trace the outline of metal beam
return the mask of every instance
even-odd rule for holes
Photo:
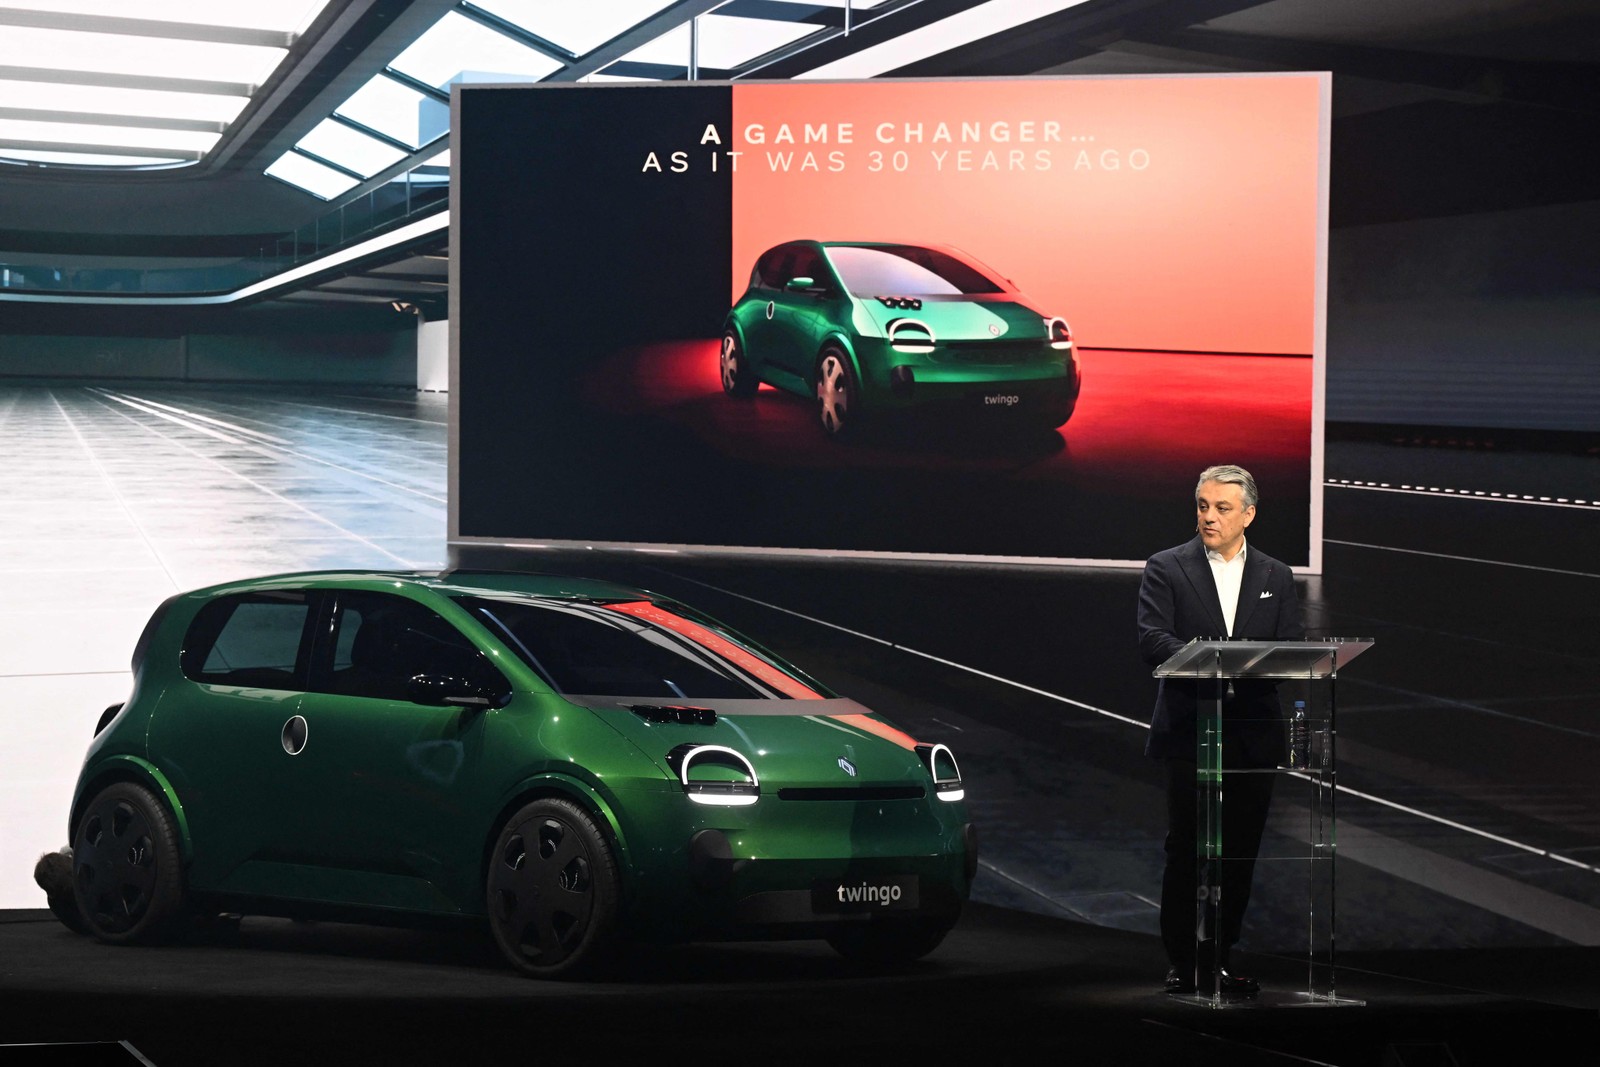
[[[700,15],[721,7],[726,0],[680,0],[576,60],[563,69],[550,75],[545,81],[577,81],[589,74],[597,72],[652,40]]]
[[[128,89],[248,97],[254,94],[258,87],[254,84],[171,77],[119,74],[94,71],[82,71],[0,65],[0,79],[48,84],[66,84]]]
[[[115,114],[48,110],[12,107],[0,107],[0,119],[28,121],[81,124],[221,134],[228,124],[220,121]]]
[[[109,155],[121,155],[168,160],[198,161],[204,153],[185,149],[164,149],[98,144],[88,144],[0,138],[0,149],[35,151],[49,151],[67,153],[89,153]]]
[[[82,32],[288,49],[296,37],[291,32],[123,17],[9,8],[0,7],[0,25],[74,32]]]

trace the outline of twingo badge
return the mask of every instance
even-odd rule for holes
[[[855,766],[846,758],[840,757],[837,762],[839,767],[849,776],[855,777],[857,773]]]

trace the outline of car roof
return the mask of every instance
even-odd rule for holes
[[[514,595],[606,600],[658,599],[653,593],[613,582],[562,575],[527,572],[455,569],[435,572],[413,571],[384,571],[346,569],[285,573],[238,580],[195,590],[193,595],[204,596],[283,589],[358,589],[378,591],[386,589],[427,589],[441,594]]]

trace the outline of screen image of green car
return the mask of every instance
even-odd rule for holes
[[[506,960],[533,977],[571,977],[594,972],[630,940],[826,938],[844,956],[878,966],[907,962],[934,950],[957,920],[977,867],[976,841],[956,760],[945,744],[923,744],[711,618],[664,597],[610,582],[525,574],[453,571],[442,574],[321,572],[263,577],[176,595],[157,608],[134,648],[132,694],[101,717],[75,789],[68,824],[72,885],[70,924],[110,943],[154,941],[192,916],[265,915],[395,923],[453,920],[487,925]]]
[[[1072,332],[1065,319],[1033,308],[1013,284],[954,248],[933,245],[796,240],[773,247],[758,257],[748,287],[727,316],[719,356],[724,392],[737,397],[752,396],[761,381],[815,401],[824,434],[840,440],[855,435],[862,424],[892,411],[937,411],[949,417],[1054,429],[1069,421],[1080,393],[1081,377]]]

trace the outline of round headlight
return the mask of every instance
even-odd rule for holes
[[[678,776],[680,784],[691,801],[707,805],[742,806],[756,803],[759,797],[759,782],[751,762],[737,751],[724,746],[685,744],[668,753],[668,764]]]

